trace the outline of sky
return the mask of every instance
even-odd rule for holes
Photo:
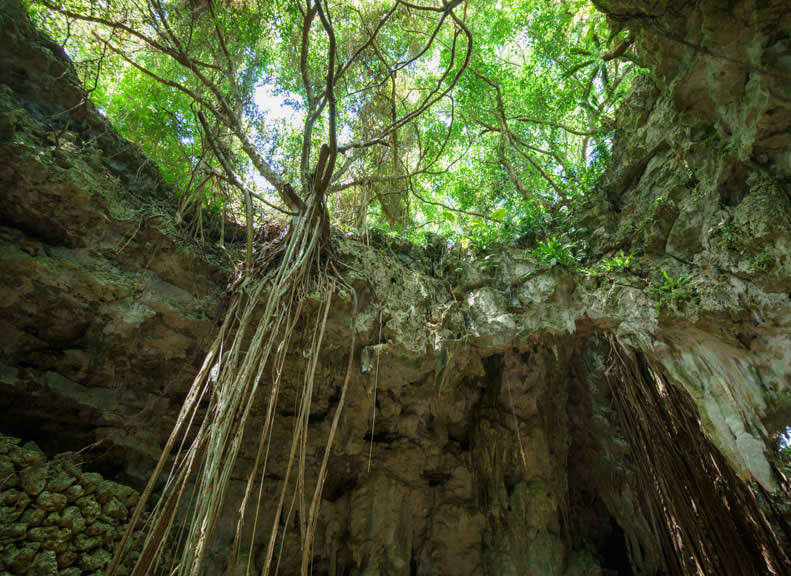
[[[284,121],[290,126],[295,128],[302,125],[304,121],[304,112],[293,107],[286,103],[287,99],[298,100],[298,96],[295,94],[282,93],[278,94],[272,83],[261,83],[255,89],[254,96],[254,100],[259,109],[266,114],[268,120],[277,122]]]

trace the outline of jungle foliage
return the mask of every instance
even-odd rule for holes
[[[278,0],[30,0],[30,10],[39,25],[60,41],[73,59],[93,101],[118,129],[155,159],[181,202],[176,221],[205,209],[227,212],[252,227],[302,211],[307,197],[318,187],[332,225],[363,237],[372,226],[414,239],[428,232],[480,246],[520,237],[541,238],[559,231],[555,225],[585,196],[607,163],[615,122],[614,110],[626,94],[636,70],[629,36],[609,33],[603,16],[587,1],[500,0],[496,2],[373,0],[306,1]]]

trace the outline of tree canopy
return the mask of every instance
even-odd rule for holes
[[[250,230],[258,223],[299,213],[313,192],[321,196],[331,225],[359,235],[376,226],[413,239],[427,232],[481,245],[530,233],[567,212],[590,188],[607,163],[615,122],[614,110],[625,95],[637,68],[630,51],[632,39],[624,33],[611,34],[602,15],[587,1],[503,0],[473,3],[460,0],[204,0],[30,0],[35,19],[60,41],[74,60],[93,101],[125,136],[140,144],[162,167],[164,176],[180,199],[179,221],[190,207],[226,210],[247,220]]]

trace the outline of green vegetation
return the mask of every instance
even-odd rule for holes
[[[580,259],[575,250],[577,248],[575,244],[570,242],[564,242],[554,235],[541,242],[531,251],[540,261],[549,266],[560,265],[570,267],[576,264]]]
[[[595,265],[585,270],[585,272],[592,275],[601,274],[605,274],[618,271],[623,272],[627,272],[631,269],[634,252],[630,252],[629,254],[624,254],[623,250],[620,250],[619,254],[609,258],[605,258]]]
[[[376,0],[288,1],[150,0],[147,4],[113,0],[98,4],[87,0],[29,0],[35,21],[65,45],[96,105],[125,136],[139,143],[159,164],[181,202],[179,217],[197,202],[247,220],[249,227],[262,220],[286,219],[318,191],[331,223],[348,233],[361,234],[375,226],[408,239],[421,239],[427,233],[440,234],[452,241],[484,247],[503,241],[544,236],[561,226],[607,165],[616,109],[636,73],[630,36],[609,34],[604,19],[588,1],[547,2],[527,0],[486,3],[427,1],[424,5]]]
[[[691,278],[687,276],[681,275],[670,276],[666,270],[662,269],[663,279],[651,286],[651,291],[657,296],[656,310],[660,311],[666,308],[679,309],[680,305],[690,301],[697,297],[697,293],[694,287],[690,284]]]
[[[601,262],[600,267],[604,272],[617,271],[628,271],[631,267],[634,253],[630,253],[626,256],[621,249],[620,254],[606,259]]]
[[[766,247],[764,247],[757,253],[752,262],[749,270],[751,274],[760,273],[766,273],[774,271],[777,266],[775,258],[771,255]]]
[[[749,233],[744,227],[734,220],[729,220],[714,228],[711,233],[712,243],[717,246],[742,256],[751,257],[748,268],[749,274],[766,273],[772,273],[777,267],[777,261],[765,245],[756,250]]]
[[[787,476],[791,477],[791,427],[786,427],[784,433],[780,434],[776,442],[776,463],[781,472]]]
[[[690,278],[682,275],[672,276],[672,278],[664,268],[662,271],[664,282],[657,284],[656,289],[662,292],[670,293],[681,289],[689,283]]]
[[[714,242],[726,250],[736,251],[741,253],[746,249],[745,238],[745,233],[741,226],[733,220],[729,220],[713,230],[712,235]]]

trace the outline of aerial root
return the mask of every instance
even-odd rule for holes
[[[791,574],[791,563],[749,487],[739,478],[719,451],[703,434],[694,404],[686,394],[665,378],[660,368],[642,354],[626,351],[612,338],[611,343],[611,366],[606,375],[623,431],[631,447],[644,506],[658,540],[660,554],[666,572],[671,575],[704,574]]]
[[[245,432],[258,436],[256,454],[238,511],[238,519],[232,551],[239,556],[243,541],[248,538],[251,551],[264,521],[271,523],[261,574],[276,573],[280,558],[275,558],[278,539],[285,538],[279,530],[289,492],[293,496],[285,514],[286,526],[298,502],[300,535],[302,545],[301,572],[308,575],[329,455],[335,438],[350,379],[355,342],[356,295],[354,289],[343,281],[326,250],[326,234],[321,202],[308,202],[306,213],[294,219],[291,230],[283,242],[259,257],[258,268],[265,271],[262,277],[242,276],[231,286],[232,297],[226,317],[186,397],[174,427],[106,574],[113,575],[122,564],[134,564],[132,576],[143,576],[163,570],[170,574],[195,575],[204,573],[218,520],[224,509],[226,492]],[[353,296],[352,337],[344,381],[332,421],[315,487],[309,491],[305,483],[311,401],[332,299],[338,290],[345,290]],[[284,369],[293,332],[303,312],[307,296],[320,299],[299,397],[299,412],[292,429],[290,452],[273,519],[261,518],[263,492]],[[266,411],[262,428],[253,432],[247,425],[253,403],[269,366],[272,378],[266,399]],[[151,512],[144,521],[146,508],[169,462],[171,466]],[[252,554],[247,555],[247,573],[252,573]],[[131,537],[135,531],[143,535],[136,540]],[[170,556],[170,567],[164,565]]]

